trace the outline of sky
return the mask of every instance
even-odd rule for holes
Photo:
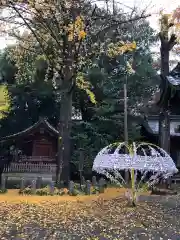
[[[135,4],[137,6],[141,6],[142,9],[147,6],[149,6],[147,12],[149,12],[153,15],[149,18],[150,23],[153,28],[158,29],[159,23],[158,25],[159,14],[160,10],[163,10],[163,12],[168,13],[170,13],[179,6],[180,6],[180,0],[123,0],[127,3],[125,4],[131,5]]]
[[[180,6],[180,0],[115,0],[115,1],[131,7],[136,6],[138,10],[143,10],[147,8],[147,13],[149,13],[153,15],[149,18],[150,23],[153,28],[157,29],[159,24],[158,25],[159,14],[161,10],[166,13],[170,13],[179,6]]]
[[[123,4],[127,6],[137,6],[140,10],[146,8],[148,5],[148,8],[147,13],[151,13],[153,15],[147,19],[150,21],[150,24],[153,28],[158,30],[158,24],[159,14],[160,10],[165,10],[163,11],[169,13],[172,11],[177,7],[180,6],[180,0],[119,0],[116,2],[120,2]],[[0,37],[0,49],[2,49],[8,45],[9,44],[13,43],[12,39],[10,39],[7,37]]]

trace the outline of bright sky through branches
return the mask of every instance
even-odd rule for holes
[[[152,14],[152,16],[147,20],[149,20],[152,27],[156,29],[158,29],[159,25],[159,21],[158,23],[159,17],[159,13],[162,9],[164,13],[170,13],[174,10],[179,6],[180,6],[180,1],[178,0],[122,0],[128,5],[134,6],[133,5],[140,7],[141,9],[145,9],[143,8],[148,7],[147,12],[153,13]]]
[[[119,0],[115,2],[117,2],[121,3],[127,6],[131,7],[135,6],[141,10],[147,8],[147,13],[151,13],[153,15],[147,20],[149,20],[152,27],[158,30],[158,24],[159,14],[160,10],[165,10],[163,11],[169,13],[171,12],[180,5],[180,1],[178,0]],[[3,49],[7,45],[13,43],[12,39],[11,39],[8,37],[0,37],[0,49]]]
[[[123,7],[127,9],[127,12],[131,10],[130,9],[125,7],[126,6],[133,8],[134,6],[139,10],[141,11],[146,9],[146,13],[148,14],[149,13],[153,15],[149,18],[147,19],[149,20],[152,27],[156,29],[158,29],[159,24],[158,20],[159,18],[159,14],[161,10],[166,13],[170,13],[174,10],[179,6],[180,6],[180,0],[115,0],[116,4],[120,7],[125,6]],[[112,2],[112,0],[109,0],[109,2]]]

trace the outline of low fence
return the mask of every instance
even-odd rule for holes
[[[53,162],[51,163],[55,162],[55,158],[53,158],[45,156],[19,156],[18,159],[19,162]]]
[[[12,163],[7,166],[4,167],[4,173],[55,173],[56,171],[56,164],[50,164],[28,163]]]
[[[27,163],[25,162],[32,163],[48,163],[48,164],[50,163],[55,164],[56,160],[55,157],[39,156],[20,156],[14,157],[16,156],[12,157],[11,155],[11,161],[13,161],[15,163]],[[3,161],[6,162],[8,161],[8,157],[6,157],[0,156],[0,161],[3,162]]]

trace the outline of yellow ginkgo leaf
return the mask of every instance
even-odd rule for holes
[[[3,118],[4,116],[3,112],[7,112],[9,109],[9,99],[8,90],[6,85],[0,85],[0,118]]]
[[[78,39],[80,40],[85,38],[86,36],[86,32],[83,30],[82,29],[79,33]]]
[[[68,41],[73,41],[73,33],[70,33],[68,36]]]

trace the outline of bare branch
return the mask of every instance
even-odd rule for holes
[[[57,45],[61,48],[62,47],[59,43],[57,36],[54,32],[52,28],[48,22],[46,18],[45,20],[43,17],[43,15],[41,10],[37,10],[34,6],[34,8],[38,14],[36,14],[37,19],[38,17],[38,21],[41,25],[43,29],[44,28],[45,30],[50,32],[52,38],[56,41]],[[52,17],[55,18],[55,16]]]
[[[37,41],[43,52],[46,56],[50,63],[52,61],[47,55],[44,47],[42,43],[41,44],[41,39],[39,39],[39,38],[35,31],[30,25],[24,17],[16,7],[13,3],[14,2],[11,2],[11,6],[18,15],[24,22],[26,26],[27,26],[34,36]]]
[[[119,27],[121,25],[129,23],[143,19],[147,19],[146,18],[151,16],[151,14],[147,14],[149,15],[145,15],[137,16],[133,18],[127,20],[121,21],[116,20],[112,19],[112,21],[113,23],[108,26],[104,28],[93,36],[96,38],[100,36],[99,35],[103,33],[103,34],[109,30],[111,29],[109,28]]]
[[[169,50],[173,50],[172,49],[177,43],[177,36],[174,34],[172,34],[169,41],[168,46],[169,46]]]

